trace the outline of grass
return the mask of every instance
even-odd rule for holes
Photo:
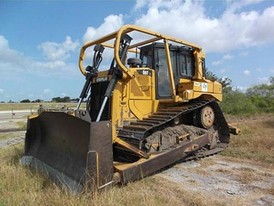
[[[12,133],[8,132],[10,133],[0,133],[0,140],[8,139],[13,138],[18,136],[18,134],[16,133]]]
[[[77,205],[82,206],[87,205],[110,206],[130,205],[134,206],[141,205],[155,206],[166,205],[226,205],[225,200],[219,199],[213,195],[210,197],[197,193],[185,189],[179,185],[156,176],[151,176],[122,187],[116,186],[109,190],[94,194],[86,193],[79,195],[72,194],[59,188],[49,180],[36,172],[22,166],[18,162],[23,153],[23,144],[4,149],[0,149],[0,160],[1,164],[0,171],[0,206],[19,205],[48,205]],[[242,135],[238,136],[232,136],[231,143],[229,147],[221,154],[230,158],[247,159],[268,164],[274,164],[274,143],[273,139],[274,129],[274,118],[270,116],[266,117],[259,117],[254,118],[240,118],[236,126],[240,127],[242,131]],[[239,172],[241,177],[240,181],[247,184],[252,180],[256,179],[253,169],[246,168]],[[274,194],[274,188],[269,188],[268,194]],[[22,121],[19,125],[25,126]]]
[[[274,116],[258,116],[254,118],[244,118],[235,125],[240,128],[243,134],[237,136],[231,135],[231,142],[229,146],[225,151],[220,154],[227,156],[247,159],[269,164],[274,164],[274,140],[273,142],[274,136]]]
[[[95,194],[86,193],[79,195],[69,193],[61,189],[42,176],[18,164],[18,162],[23,152],[23,144],[5,149],[0,149],[0,162],[1,160],[0,175],[1,179],[0,184],[0,205],[30,205],[28,206],[37,205],[45,206],[58,205],[80,205],[112,206],[129,205],[133,206],[146,205],[150,206],[167,205],[225,205],[225,203],[220,200],[213,199],[185,190],[170,182],[154,176],[149,177],[122,187],[116,186],[111,189]]]
[[[249,168],[243,168],[239,171],[236,171],[240,174],[236,177],[238,177],[238,181],[244,184],[250,184],[255,181],[259,181],[260,180],[260,176],[256,174],[257,173],[253,170]]]
[[[0,140],[6,139],[11,137],[10,134],[0,134]]]
[[[27,122],[25,121],[20,121],[16,122],[16,123],[19,129],[24,130],[26,130],[27,126]]]

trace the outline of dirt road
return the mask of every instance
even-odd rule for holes
[[[33,112],[37,112],[35,111],[34,111],[30,109],[28,110],[10,110],[0,111],[0,121],[14,119],[22,119],[26,117],[26,116],[31,114]]]
[[[26,118],[23,117],[19,118],[14,118],[8,117],[10,118],[7,118],[0,120],[0,149],[3,148],[4,148],[20,143],[24,141],[25,131],[21,128],[19,128],[23,126],[21,125],[26,123]]]

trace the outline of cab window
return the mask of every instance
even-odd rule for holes
[[[192,56],[189,55],[191,54],[187,54],[185,53],[182,52],[178,53],[178,66],[179,74],[182,76],[188,77],[192,77],[194,72],[194,64]]]

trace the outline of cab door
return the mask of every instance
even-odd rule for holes
[[[156,49],[155,50],[155,58],[156,62],[155,63],[156,77],[157,87],[156,85],[157,91],[156,90],[157,98],[158,99],[164,99],[171,98],[172,94],[172,92],[170,86],[170,82],[169,78],[168,67],[166,58],[166,54],[164,48],[158,48]]]

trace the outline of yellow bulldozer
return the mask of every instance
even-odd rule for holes
[[[72,191],[96,191],[117,184],[126,184],[152,174],[177,162],[200,158],[215,154],[225,149],[229,143],[230,135],[230,130],[225,118],[218,104],[222,99],[222,86],[219,82],[206,79],[205,74],[205,55],[200,47],[191,43],[132,25],[124,25],[117,31],[85,44],[80,50],[79,67],[85,78],[85,83],[82,90],[77,107],[73,113],[64,111],[42,111],[38,114],[29,116],[25,141],[25,153],[21,159],[22,163],[38,170],[47,175],[57,183]],[[100,65],[104,58],[110,59],[109,65]],[[107,70],[100,69],[107,66]]]

